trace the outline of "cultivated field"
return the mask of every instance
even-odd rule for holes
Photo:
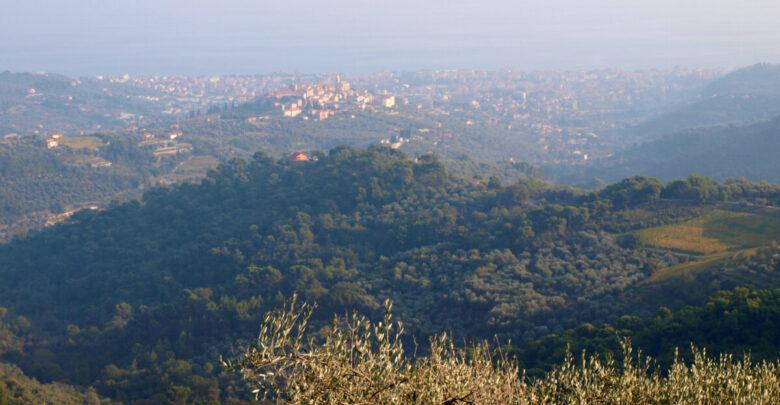
[[[203,177],[208,170],[214,168],[219,164],[219,160],[211,156],[193,156],[181,163],[169,173],[159,177],[155,180],[162,184],[172,184],[178,182],[193,180]]]
[[[690,253],[698,256],[697,260],[661,269],[648,278],[644,283],[655,283],[683,276],[689,276],[714,267],[725,261],[753,256],[759,247],[776,246],[780,239],[780,218],[744,213],[716,210],[702,216],[683,223],[646,229],[636,233],[646,245]]]
[[[706,256],[700,260],[690,262],[664,268],[659,270],[646,279],[643,283],[653,283],[665,281],[674,278],[682,276],[693,276],[702,271],[709,269],[722,262],[731,259],[747,258],[755,254],[756,250],[754,247],[753,249],[746,249],[735,252],[721,252]]]
[[[171,172],[175,174],[185,176],[199,176],[204,174],[207,170],[215,168],[219,164],[219,160],[211,156],[193,156],[179,165]]]
[[[75,149],[82,149],[84,148],[93,150],[97,150],[100,146],[104,146],[105,144],[101,138],[94,136],[77,136],[73,137],[64,137],[58,140],[60,144]]]
[[[769,244],[773,241],[780,241],[780,219],[747,214],[716,210],[698,218],[680,224],[670,225],[646,229],[638,232],[638,236],[646,245],[705,255],[737,249],[755,247]]]

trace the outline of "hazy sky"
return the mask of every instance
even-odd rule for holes
[[[775,0],[555,0],[539,1],[505,0],[498,1],[422,0],[367,1],[361,0],[282,0],[278,1],[256,0],[99,0],[0,0],[0,70],[57,72],[79,75],[131,73],[136,74],[250,74],[255,73],[402,70],[461,68],[494,69],[560,69],[618,67],[631,68],[684,66],[725,67],[780,61],[780,4]]]

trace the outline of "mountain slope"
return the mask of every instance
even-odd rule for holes
[[[766,94],[776,94],[780,93],[780,65],[764,63],[760,63],[751,66],[739,69],[709,84],[702,92],[703,97],[711,97],[727,95]]]
[[[708,126],[729,123],[747,123],[774,118],[780,114],[780,65],[759,64],[734,71],[721,78],[714,81],[702,90],[698,101],[682,106],[676,110],[649,120],[635,127],[627,129],[626,134],[640,140],[650,140],[666,134],[700,126]]]
[[[770,119],[780,114],[780,90],[778,93],[729,95],[716,96],[683,106],[672,112],[639,125],[627,131],[631,136],[641,140],[652,140],[663,135],[696,127],[731,123],[738,124]]]
[[[780,181],[780,157],[777,152],[780,148],[780,116],[770,121],[744,125],[725,125],[709,127],[700,127],[671,134],[636,146],[607,159],[595,162],[577,173],[571,172],[560,177],[560,181],[586,181],[590,178],[597,177],[609,182],[635,174],[643,174],[659,178],[665,181],[674,178],[685,178],[695,173],[709,176],[719,180],[741,177],[754,181],[766,180],[775,183]]]

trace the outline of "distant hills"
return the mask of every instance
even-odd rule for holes
[[[595,177],[611,182],[630,175],[640,173],[659,178],[665,181],[675,178],[683,178],[695,173],[707,175],[719,180],[742,177],[754,181],[766,180],[770,182],[780,182],[780,117],[769,121],[750,124],[725,124],[716,126],[700,127],[673,133],[636,146],[605,160],[595,162],[584,171],[564,173],[559,181],[578,179],[582,182]]]
[[[627,135],[636,139],[638,143],[608,158],[595,160],[584,166],[573,169],[558,169],[558,181],[569,183],[586,183],[595,177],[610,182],[632,175],[642,174],[662,179],[683,178],[695,173],[719,179],[743,177],[755,181],[764,180],[775,182],[780,181],[780,158],[777,153],[780,148],[780,65],[760,64],[735,71],[713,82],[702,91],[702,100],[681,107],[675,111],[650,120],[626,131]]]
[[[728,123],[747,123],[759,120],[770,119],[780,114],[780,90],[777,94],[767,93],[734,95],[734,94],[714,96],[682,107],[675,111],[650,120],[626,131],[628,135],[639,140],[655,139],[666,134],[700,126],[707,126]]]
[[[702,96],[706,98],[710,97],[728,96],[732,95],[739,96],[747,94],[752,94],[756,95],[763,94],[780,94],[780,65],[764,63],[754,65],[739,69],[730,73],[719,79],[714,81],[705,87],[702,92]]]
[[[651,139],[669,133],[693,127],[729,123],[748,122],[772,118],[780,114],[780,65],[758,64],[734,71],[708,85],[701,91],[699,100],[682,106],[674,111],[666,113],[636,126],[625,130],[626,134],[641,140]]]
[[[120,128],[157,119],[163,118],[159,107],[150,101],[146,96],[160,96],[156,91],[105,80],[99,80],[92,78],[77,78],[47,73],[12,73],[7,71],[0,74],[0,137],[10,133],[22,135],[37,133],[44,135],[49,132],[60,132],[66,134],[77,134],[81,131],[95,131]]]

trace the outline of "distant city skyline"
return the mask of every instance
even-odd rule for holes
[[[240,0],[226,1],[205,0],[129,1],[119,3],[89,0],[58,2],[35,0],[16,2],[2,0],[0,18],[0,70],[53,72],[77,75],[114,74],[177,74],[198,75],[292,73],[397,71],[469,68],[491,70],[586,69],[620,67],[629,69],[682,67],[728,67],[780,62],[780,27],[780,8],[771,1],[671,1],[667,0],[597,1],[556,0],[541,2],[520,1],[398,0],[392,2],[356,0],[277,2]]]

